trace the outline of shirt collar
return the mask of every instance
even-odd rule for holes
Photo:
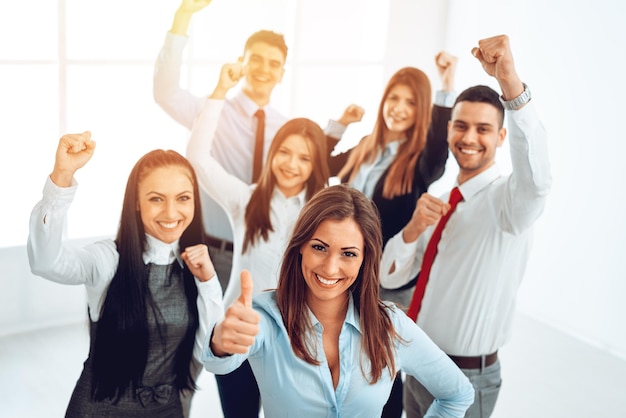
[[[360,333],[361,333],[360,321],[360,317],[355,307],[352,293],[350,293],[349,300],[349,304],[344,323],[350,325]],[[314,327],[321,326],[320,322],[309,308],[308,310],[311,323]]]
[[[480,191],[501,176],[500,170],[496,163],[494,164],[486,170],[465,182],[461,185],[455,184],[455,186],[458,186],[465,201],[469,200]]]
[[[384,149],[383,152],[389,153],[391,155],[395,156],[397,153],[399,146],[406,141],[406,137],[401,139],[392,141],[388,143],[387,144]]]
[[[288,198],[282,193],[278,187],[274,187],[273,196],[272,195],[272,200],[278,199],[284,201],[296,200],[299,205],[302,206],[304,205],[306,197],[306,193],[307,189],[306,184],[305,186],[300,193]]]
[[[360,317],[358,313],[354,304],[353,296],[352,292],[350,293],[349,304],[345,322],[350,325],[354,327],[361,334],[360,321]]]
[[[183,259],[180,257],[179,244],[178,240],[170,244],[167,244],[155,238],[148,234],[146,234],[146,248],[143,255],[143,260],[145,264],[151,263],[157,265],[169,265],[176,259],[179,263],[181,267],[184,267]]]
[[[233,101],[241,108],[243,112],[251,118],[253,118],[255,113],[260,107],[250,98],[242,91],[244,90],[239,90],[233,97]],[[260,108],[266,110],[265,106]]]

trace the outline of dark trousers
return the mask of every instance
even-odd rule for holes
[[[257,383],[247,359],[237,370],[225,375],[215,375],[222,407],[224,418],[258,418],[260,409],[260,395]]]

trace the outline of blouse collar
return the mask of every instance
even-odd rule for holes
[[[180,256],[179,245],[179,240],[169,244],[163,242],[155,238],[148,234],[146,234],[146,248],[143,255],[143,260],[145,264],[151,263],[157,265],[169,265],[176,259],[179,263],[181,267],[185,267],[183,261]]]

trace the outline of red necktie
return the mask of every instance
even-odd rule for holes
[[[253,170],[252,183],[256,183],[258,181],[263,163],[263,151],[264,147],[263,144],[264,140],[265,120],[265,114],[263,110],[259,109],[254,115],[257,119],[257,126],[255,142],[253,165]]]
[[[412,299],[407,315],[415,321],[417,321],[417,317],[420,310],[422,301],[432,265],[437,252],[437,247],[444,227],[457,205],[463,198],[459,190],[456,186],[451,192],[449,199],[451,207],[449,211],[440,220],[435,229],[424,254],[421,268]]]

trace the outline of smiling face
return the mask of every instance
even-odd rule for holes
[[[141,219],[146,233],[166,243],[171,243],[179,239],[185,230],[193,220],[194,212],[194,189],[190,174],[186,168],[174,165],[157,168],[148,173],[138,184],[138,200],[137,205],[141,215]]]
[[[281,82],[284,72],[285,57],[282,51],[277,47],[264,42],[255,42],[247,48],[244,55],[241,59],[244,68],[245,78],[245,83],[243,87],[243,92],[260,106],[263,106],[269,102],[270,96],[276,84]]]
[[[491,104],[478,102],[461,101],[455,105],[448,128],[448,140],[449,148],[456,159],[459,166],[458,184],[461,184],[471,178],[483,172],[494,164],[496,151],[503,143],[506,135],[506,128],[500,128],[500,115],[497,109]]]
[[[287,197],[294,196],[300,192],[311,175],[313,168],[313,156],[311,151],[311,147],[307,138],[298,134],[291,134],[280,145],[271,160],[271,170],[276,180],[276,184],[280,191]]]
[[[360,228],[352,217],[340,220],[327,219],[319,225],[308,242],[302,245],[300,251],[302,258],[301,265],[303,276],[308,288],[307,301],[312,310],[321,303],[337,302],[338,306],[345,303],[349,289],[356,280],[363,262],[364,252],[364,239]]]
[[[388,132],[389,140],[394,140],[406,137],[405,132],[415,124],[416,116],[416,100],[412,91],[407,85],[401,84],[395,84],[389,91],[384,101],[383,108],[383,118]]]

